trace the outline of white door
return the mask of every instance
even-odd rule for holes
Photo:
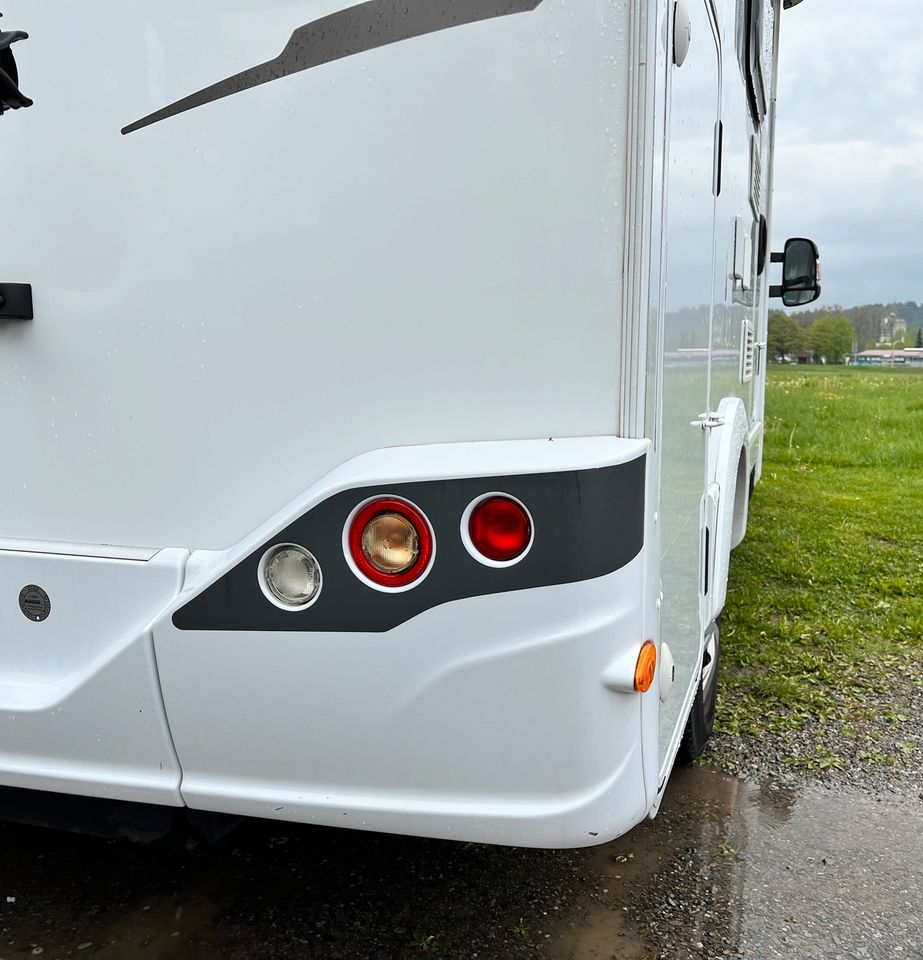
[[[693,424],[709,409],[710,339],[713,298],[715,206],[714,179],[716,125],[719,117],[720,57],[711,0],[688,0],[677,5],[677,30],[691,29],[691,42],[682,64],[670,66],[671,107],[668,129],[664,346],[661,451],[662,636],[675,657],[676,674],[672,697],[663,707],[661,718],[661,757],[664,764],[672,758],[699,659],[702,633],[700,606],[701,503],[705,486],[706,432]]]

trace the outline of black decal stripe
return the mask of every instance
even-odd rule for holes
[[[318,504],[173,614],[173,623],[178,629],[206,631],[385,632],[436,606],[465,598],[595,579],[620,569],[636,557],[644,544],[645,457],[624,464],[581,471],[404,483],[343,491]],[[381,593],[361,582],[347,565],[342,546],[343,526],[354,507],[372,496],[397,495],[413,502],[427,515],[436,536],[436,554],[431,573],[416,587],[404,593]],[[519,564],[500,569],[483,566],[466,551],[460,533],[460,520],[467,505],[478,496],[498,490],[514,495],[527,505],[535,522],[534,546]],[[302,612],[285,612],[267,601],[258,582],[258,567],[265,550],[278,543],[300,543],[314,554],[323,569],[323,589],[315,605]]]
[[[296,29],[282,52],[277,58],[246,70],[192,94],[123,128],[123,135],[184,112],[271,81],[356,54],[424,35],[485,20],[534,11],[544,0],[372,0],[330,15]]]

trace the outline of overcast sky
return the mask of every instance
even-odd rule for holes
[[[823,264],[824,290],[820,304],[850,306],[872,302],[923,301],[923,2],[919,0],[808,0],[784,13],[782,25],[773,247],[780,250],[787,236],[809,236],[819,244]]]

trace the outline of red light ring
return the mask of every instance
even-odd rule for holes
[[[429,524],[422,512],[408,502],[394,498],[378,498],[368,503],[356,513],[349,528],[348,543],[351,559],[363,576],[377,585],[392,588],[404,587],[417,581],[428,568],[433,554],[433,535]],[[409,521],[414,528],[419,542],[419,555],[411,567],[397,574],[384,573],[375,568],[368,560],[362,548],[362,537],[368,523],[376,517],[385,513],[395,513]]]

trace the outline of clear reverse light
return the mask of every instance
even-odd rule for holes
[[[264,561],[264,580],[269,593],[282,605],[292,608],[299,608],[308,605],[317,597],[321,584],[321,573],[319,565],[311,553],[302,547],[287,545],[275,549]]]

